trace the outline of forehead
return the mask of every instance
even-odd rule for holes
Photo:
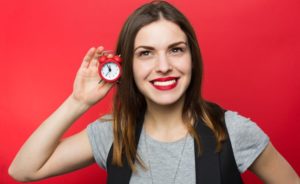
[[[135,48],[142,45],[155,47],[156,48],[164,47],[169,45],[175,42],[183,41],[187,41],[186,35],[181,29],[178,25],[170,21],[163,19],[159,20],[151,23],[141,28],[138,32],[136,36],[134,44],[134,48]]]

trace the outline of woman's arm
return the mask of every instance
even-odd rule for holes
[[[250,167],[249,169],[264,181],[264,183],[269,184],[300,184],[299,176],[297,174],[290,165],[273,146],[270,142],[268,144],[264,150],[253,163]]]
[[[61,174],[75,170],[93,163],[93,158],[91,148],[88,141],[87,134],[85,130],[75,135],[64,140],[60,140],[65,131],[84,113],[93,105],[103,98],[112,86],[113,85],[104,82],[98,83],[100,79],[98,72],[98,65],[97,56],[103,52],[103,47],[96,48],[91,48],[87,53],[77,73],[74,83],[73,92],[55,112],[46,119],[28,139],[19,151],[9,168],[9,174],[18,181],[28,181],[37,180],[52,176]]]

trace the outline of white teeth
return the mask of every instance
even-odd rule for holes
[[[174,84],[176,82],[175,78],[174,80],[166,81],[155,81],[153,84],[157,86],[166,86]]]

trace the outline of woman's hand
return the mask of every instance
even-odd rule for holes
[[[74,88],[72,94],[42,123],[27,140],[17,154],[9,168],[9,174],[18,181],[31,181],[38,180],[52,176],[63,174],[86,166],[94,162],[91,148],[86,131],[85,130],[80,133],[68,138],[61,140],[62,136],[66,131],[90,106],[94,104],[105,96],[113,84],[103,82],[99,83],[100,79],[98,72],[98,56],[105,52],[103,47],[96,48],[91,48],[87,53],[77,73],[74,84]]]
[[[98,69],[99,67],[99,63],[98,59],[104,52],[104,48],[101,46],[96,49],[97,48],[90,48],[86,55],[85,56],[81,65],[77,73],[74,83],[73,92],[71,96],[73,98],[77,101],[85,105],[90,106],[94,105],[96,103],[104,97],[108,92],[113,85],[112,83],[108,83],[102,80],[99,84],[100,79],[101,80]]]

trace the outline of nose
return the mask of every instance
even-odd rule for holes
[[[156,63],[156,72],[163,73],[167,73],[171,71],[172,70],[172,66],[170,60],[166,54],[158,54],[158,55]]]

